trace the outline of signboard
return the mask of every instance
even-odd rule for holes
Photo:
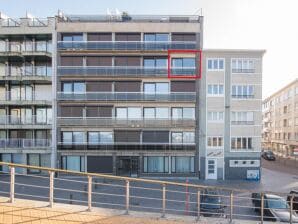
[[[247,179],[250,180],[257,180],[257,182],[260,178],[260,171],[258,170],[247,170]]]
[[[207,149],[207,157],[223,157],[223,149]]]

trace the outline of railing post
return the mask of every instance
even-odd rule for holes
[[[293,216],[292,218],[293,214],[293,200],[294,196],[292,195],[291,194],[290,201],[290,224],[294,223],[293,222]]]
[[[261,224],[263,224],[264,216],[264,195],[265,194],[261,193]]]
[[[162,191],[162,217],[164,218],[165,217],[166,203],[166,186],[167,185],[163,184]]]
[[[88,211],[91,211],[92,207],[92,176],[88,176]]]
[[[51,207],[53,207],[54,197],[54,173],[53,171],[49,171],[49,176],[50,180],[48,181],[50,181],[49,185],[50,183],[49,190],[49,207],[53,208]]]
[[[197,195],[197,220],[201,219],[200,218],[200,205],[201,203],[200,198],[201,194],[200,196],[200,190],[198,190]]]
[[[233,191],[231,191],[230,196],[230,223],[232,223],[233,219],[233,198],[234,194],[233,196]]]
[[[12,166],[10,168],[10,202],[13,203],[14,203],[15,187],[15,168],[16,167]]]
[[[129,180],[126,180],[126,214],[130,213],[129,212],[129,207],[130,201],[129,203],[130,197],[130,184]]]

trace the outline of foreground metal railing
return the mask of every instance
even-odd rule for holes
[[[248,190],[231,188],[200,185],[186,182],[186,183],[116,176],[92,173],[54,169],[50,168],[0,162],[2,169],[0,177],[1,188],[0,189],[0,195],[9,197],[12,204],[16,198],[37,199],[44,201],[48,201],[51,208],[56,202],[73,204],[86,205],[89,211],[94,207],[100,207],[116,209],[123,209],[128,213],[132,210],[136,211],[157,212],[161,213],[162,218],[167,214],[196,216],[198,220],[203,216],[219,216],[224,219],[228,219],[231,224],[235,219],[248,220],[262,223],[266,220],[280,221],[290,223],[294,223],[298,222],[298,217],[296,212],[298,203],[298,194],[291,193],[291,194],[267,192],[253,192]],[[42,175],[33,174],[38,170],[42,171]],[[27,170],[30,174],[24,174]]]

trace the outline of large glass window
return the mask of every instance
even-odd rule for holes
[[[113,141],[113,132],[88,132],[88,143],[92,145],[93,144],[95,145],[101,143],[112,143]]]
[[[192,68],[196,67],[195,64],[195,58],[172,58],[172,67],[175,68],[175,67],[180,68]]]
[[[73,84],[73,92],[78,93],[85,92],[85,83],[74,82],[76,83]]]
[[[111,132],[100,132],[100,139],[101,143],[112,143],[113,141],[113,133]]]
[[[76,171],[80,172],[84,172],[85,170],[85,157],[83,156],[62,156],[61,161],[62,159],[62,169]]]
[[[175,156],[177,157],[172,157],[172,166],[171,166],[173,174],[174,173],[190,173],[194,172],[194,157],[180,156]]]
[[[62,41],[83,41],[83,35],[81,34],[62,34]]]
[[[147,93],[168,93],[169,91],[169,83],[144,83],[144,92]]]
[[[194,143],[195,141],[195,133],[193,132],[172,132],[172,143]]]
[[[165,173],[169,171],[168,168],[168,157],[156,156],[145,156],[144,159],[144,172],[147,173]]]
[[[224,59],[214,58],[210,59],[209,58],[207,64],[208,66],[208,70],[223,70],[224,68]]]
[[[167,68],[167,58],[144,58],[144,67],[149,68],[155,68],[153,67],[160,68]]]
[[[231,140],[231,148],[235,150],[235,149],[239,150],[243,149],[241,150],[251,150],[252,148],[252,138],[250,137],[232,137]]]
[[[84,142],[84,132],[73,132],[73,143],[78,144],[83,144]]]
[[[28,165],[33,166],[40,166],[40,154],[26,154],[28,155],[27,158]],[[29,169],[28,172],[31,173],[40,173],[40,170],[34,169]]]
[[[63,92],[73,92],[72,87],[72,83],[63,83],[62,88]]]
[[[62,141],[63,143],[72,144],[72,132],[62,132]]]
[[[131,107],[127,108],[116,108],[116,118],[119,119],[141,119],[142,117],[142,109],[138,107]]]
[[[248,98],[252,98],[254,97],[253,90],[253,86],[251,85],[233,85],[232,88],[232,98],[240,98],[244,99]]]
[[[47,121],[47,109],[45,108],[37,108],[36,111],[36,122],[39,123],[46,123]]]
[[[223,85],[219,84],[209,84],[208,87],[208,95],[215,95],[213,96],[219,95],[223,95],[224,91]]]
[[[165,33],[145,33],[144,36],[144,41],[152,42],[155,41],[161,41],[159,42],[169,41],[169,34]]]

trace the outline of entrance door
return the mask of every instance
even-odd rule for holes
[[[207,176],[206,174],[206,179],[217,179],[217,160],[215,159],[207,159],[206,168]]]
[[[131,176],[135,177],[138,176],[138,170],[139,158],[137,157],[118,157],[117,160],[117,175],[124,176]]]

